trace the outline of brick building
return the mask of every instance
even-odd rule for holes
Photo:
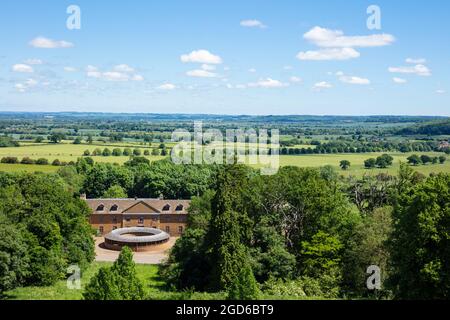
[[[99,235],[105,235],[116,229],[131,227],[143,227],[156,228],[164,231],[173,236],[180,236],[186,228],[187,222],[187,212],[190,202],[189,200],[174,200],[152,199],[84,199],[92,211],[90,218],[90,224],[97,230]]]

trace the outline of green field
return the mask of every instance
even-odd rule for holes
[[[4,164],[0,163],[0,172],[38,172],[49,173],[56,172],[60,167],[56,166],[46,165],[34,165],[12,164]]]
[[[384,169],[372,169],[368,170],[364,168],[364,161],[369,158],[375,158],[384,153],[352,153],[348,154],[318,154],[296,155],[280,155],[280,166],[319,167],[330,165],[337,169],[344,175],[350,175],[361,176],[365,174],[375,174],[382,173],[396,174],[399,168],[400,162],[407,162],[407,158],[414,153],[387,153],[394,157],[394,164],[390,168]],[[97,148],[103,148],[107,147],[111,150],[114,148],[121,148],[132,145],[123,143],[104,145],[77,145],[66,143],[59,144],[25,144],[20,147],[0,148],[0,158],[7,156],[19,157],[19,161],[24,157],[29,157],[33,159],[46,158],[51,162],[55,159],[68,162],[75,161],[82,156],[84,151],[88,150],[92,151]],[[0,171],[13,172],[25,171],[30,172],[38,171],[43,172],[55,172],[59,167],[51,166],[26,165],[16,164],[0,164]],[[414,167],[415,170],[427,175],[434,172],[450,172],[450,159],[443,164],[431,164]],[[121,156],[117,157],[113,156],[106,157],[100,156],[94,156],[94,161],[98,162],[122,164],[130,159],[126,156]],[[344,171],[340,170],[339,166],[340,160],[349,160],[351,164],[350,170]],[[424,153],[417,152],[418,155],[425,154],[433,157],[443,155],[443,153],[432,152]],[[162,160],[163,156],[145,156],[151,161]],[[142,152],[146,149],[152,149],[148,146],[139,146]]]
[[[400,166],[400,162],[407,162],[407,158],[412,154],[416,154],[420,155],[425,154],[433,157],[443,155],[443,153],[432,152],[424,153],[387,153],[394,158],[393,164],[391,167],[384,169],[364,169],[364,161],[370,158],[376,158],[384,153],[337,154],[304,155],[292,156],[288,155],[284,156],[280,156],[280,166],[287,166],[310,167],[322,167],[327,165],[331,165],[341,173],[345,175],[350,175],[361,176],[365,174],[374,174],[383,173],[396,174],[398,171]],[[412,167],[417,171],[427,175],[434,172],[436,173],[441,172],[450,173],[450,158],[443,164],[433,164],[423,165]],[[351,162],[351,167],[345,171],[340,169],[339,164],[343,160],[347,160]]]
[[[82,156],[85,150],[92,152],[97,148],[103,149],[108,147],[112,152],[112,149],[117,148],[131,147],[131,145],[121,143],[119,144],[97,145],[77,145],[66,143],[59,144],[27,144],[17,147],[0,148],[0,158],[9,156],[14,157],[18,157],[19,161],[24,157],[28,157],[32,159],[46,158],[51,162],[56,159],[67,162],[71,161],[75,161]],[[101,156],[91,157],[97,162],[115,163],[122,164],[130,159],[128,156],[119,156],[117,157],[113,156],[105,157]],[[165,157],[159,156],[147,156],[145,157],[152,161],[163,159]],[[151,151],[153,149],[148,146],[136,146],[134,147],[138,147],[142,152],[147,149]]]

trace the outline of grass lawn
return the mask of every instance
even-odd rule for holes
[[[410,155],[415,154],[419,155],[426,154],[433,157],[443,155],[443,153],[432,152],[426,153],[417,152],[417,153],[386,153],[394,157],[393,166],[385,169],[364,169],[364,161],[370,158],[375,158],[385,153],[369,153],[347,154],[324,154],[302,155],[295,156],[287,155],[280,156],[280,166],[287,166],[310,167],[322,167],[326,165],[331,165],[344,175],[350,175],[361,176],[365,174],[370,174],[387,173],[395,175],[399,171],[400,162],[407,162],[407,159]],[[413,169],[427,175],[434,172],[441,172],[450,173],[450,157],[446,157],[449,159],[443,164],[430,164],[413,167]],[[341,160],[347,160],[351,162],[351,166],[348,170],[344,171],[340,169],[339,164]]]
[[[6,292],[6,299],[13,300],[78,300],[82,299],[82,294],[84,287],[102,266],[111,266],[112,262],[93,262],[89,268],[82,274],[81,285],[81,290],[67,289],[67,283],[64,279],[59,281],[54,285],[45,287],[27,287],[19,288]],[[173,292],[165,290],[165,284],[158,275],[158,265],[151,265],[137,264],[136,269],[138,276],[144,284],[144,288],[147,299],[158,300],[167,300],[190,299],[198,300],[217,299],[224,299],[225,295],[221,293],[177,292]]]
[[[100,267],[113,265],[112,263],[106,262],[93,262],[91,266],[83,273],[81,281],[82,290],[72,290],[67,288],[67,284],[65,280],[58,281],[55,285],[46,287],[29,287],[17,288],[6,293],[8,299],[25,300],[77,300],[82,299],[82,292],[84,287],[90,280],[92,276],[96,274]],[[154,265],[142,265],[138,264],[136,267],[139,278],[144,282],[146,294],[153,295],[157,294],[162,291],[162,286],[165,284],[159,278],[157,274],[158,270],[158,266]]]

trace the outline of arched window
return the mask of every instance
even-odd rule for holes
[[[170,209],[170,205],[168,204],[166,204],[163,208],[162,210],[165,211],[169,211]]]
[[[101,204],[97,207],[97,210],[95,211],[104,211],[104,206],[105,205]]]
[[[110,211],[118,211],[118,205],[114,204],[110,209]]]
[[[176,207],[176,211],[183,211],[183,207],[184,209],[183,205],[179,204],[181,205],[179,205]]]

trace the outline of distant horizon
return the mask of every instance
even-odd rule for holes
[[[423,118],[441,118],[445,119],[450,117],[446,115],[430,115],[398,114],[366,114],[368,115],[360,114],[237,114],[215,113],[190,113],[188,112],[184,113],[176,112],[178,113],[162,112],[118,112],[112,111],[108,112],[102,111],[12,111],[8,110],[4,111],[0,110],[0,114],[87,114],[110,115],[163,115],[174,116],[178,115],[185,116],[208,116],[215,117],[213,116],[234,117],[287,117],[291,116],[296,117],[339,117],[343,118],[350,117],[391,117],[395,118],[400,117]]]

